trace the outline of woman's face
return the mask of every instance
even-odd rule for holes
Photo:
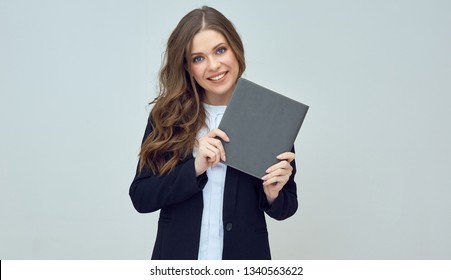
[[[239,65],[235,55],[227,42],[226,38],[219,32],[212,30],[203,30],[194,36],[191,48],[191,64],[190,68],[191,74],[197,82],[205,91],[206,96],[204,101],[208,104],[213,105],[227,105],[235,87],[239,71]]]

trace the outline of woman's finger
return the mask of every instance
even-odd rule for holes
[[[209,138],[208,137],[207,142],[210,146],[210,148],[216,152],[217,151],[220,157],[223,161],[226,161],[226,157],[225,150],[223,146],[221,141],[217,139],[213,138]]]
[[[289,178],[291,176],[292,172],[292,170],[286,169],[275,169],[275,170],[269,173],[262,177],[262,180],[266,181],[267,180],[271,179],[275,177],[285,177]]]
[[[285,160],[275,164],[267,169],[266,172],[266,173],[270,173],[278,169],[283,169],[291,171],[293,169],[290,163],[289,162]]]
[[[201,156],[205,158],[210,162],[211,161],[215,161],[218,156],[217,156],[218,154],[216,153],[214,148],[207,145],[204,146],[199,148],[200,157]]]
[[[295,154],[291,152],[284,152],[286,153],[279,154],[276,158],[280,160],[285,160],[289,162],[290,164],[295,158]]]
[[[214,138],[219,137],[225,141],[226,142],[230,142],[230,140],[226,133],[223,131],[217,128],[212,129],[207,135],[209,137]]]

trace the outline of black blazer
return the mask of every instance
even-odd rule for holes
[[[146,168],[139,174],[138,170],[130,187],[129,194],[136,210],[141,213],[147,213],[160,210],[157,235],[151,259],[198,259],[198,254],[203,204],[202,191],[208,179],[206,173],[198,177],[195,176],[194,159],[191,155],[179,164],[170,173],[158,177]],[[223,246],[223,259],[271,259],[267,228],[264,213],[277,220],[283,220],[293,215],[298,207],[295,178],[296,169],[294,161],[292,161],[293,173],[275,201],[269,206],[264,193],[261,180],[230,167],[227,167],[224,191],[223,216],[224,235]],[[150,134],[152,127],[149,120],[143,140]]]

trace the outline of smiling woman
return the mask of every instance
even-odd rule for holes
[[[267,174],[260,180],[226,165],[226,155],[221,141],[234,141],[217,128],[239,78],[245,70],[244,48],[241,40],[232,23],[218,11],[210,7],[193,10],[183,17],[169,38],[163,66],[160,72],[160,90],[150,114],[141,148],[137,171],[129,193],[137,212],[146,213],[160,210],[157,237],[151,259],[271,259],[265,213],[278,220],[286,219],[295,213],[298,205],[296,190],[294,153],[288,151],[278,156],[279,162],[268,168]]]

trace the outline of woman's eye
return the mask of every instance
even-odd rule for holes
[[[216,53],[218,54],[222,54],[226,52],[226,48],[225,47],[221,47],[217,49]]]
[[[201,56],[197,56],[193,58],[193,63],[198,63],[202,61],[203,61],[204,58]]]

